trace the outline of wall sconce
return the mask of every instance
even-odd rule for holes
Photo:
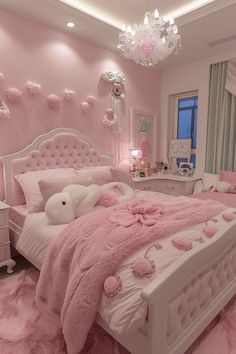
[[[135,172],[136,170],[136,166],[138,162],[138,159],[142,158],[142,150],[139,148],[130,148],[129,151],[130,151],[130,155],[132,159],[132,172]]]

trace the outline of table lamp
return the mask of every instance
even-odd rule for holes
[[[132,172],[135,172],[136,171],[136,167],[138,160],[138,159],[142,158],[142,150],[139,148],[131,148],[129,149],[130,151],[130,155],[132,159]]]

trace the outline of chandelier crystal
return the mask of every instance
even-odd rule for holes
[[[144,21],[138,25],[134,24],[133,29],[129,24],[127,27],[123,24],[121,33],[119,35],[119,42],[118,47],[124,57],[144,66],[154,66],[169,56],[173,52],[177,53],[181,46],[180,37],[177,26],[174,23],[174,19],[167,20],[159,16],[158,9],[153,12],[148,12],[145,14]]]

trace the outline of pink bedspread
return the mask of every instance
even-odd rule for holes
[[[192,198],[196,198],[198,199],[205,200],[209,199],[214,200],[220,202],[224,204],[228,207],[236,207],[236,194],[230,193],[212,192],[202,192],[204,193],[199,193],[191,195]]]
[[[170,235],[187,227],[207,220],[224,210],[224,205],[211,201],[205,202],[184,197],[157,199],[150,197],[143,199],[136,199],[127,203],[86,215],[69,224],[60,237],[51,244],[45,261],[43,265],[36,293],[36,303],[44,315],[48,317],[53,326],[61,326],[66,341],[68,354],[78,354],[83,348],[88,332],[94,321],[101,298],[105,279],[114,273],[118,265],[128,256],[140,247],[150,242]]]

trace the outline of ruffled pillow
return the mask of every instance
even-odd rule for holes
[[[219,176],[220,181],[223,181],[228,183],[232,185],[236,185],[236,172],[225,171],[221,170],[223,171],[220,171]]]

